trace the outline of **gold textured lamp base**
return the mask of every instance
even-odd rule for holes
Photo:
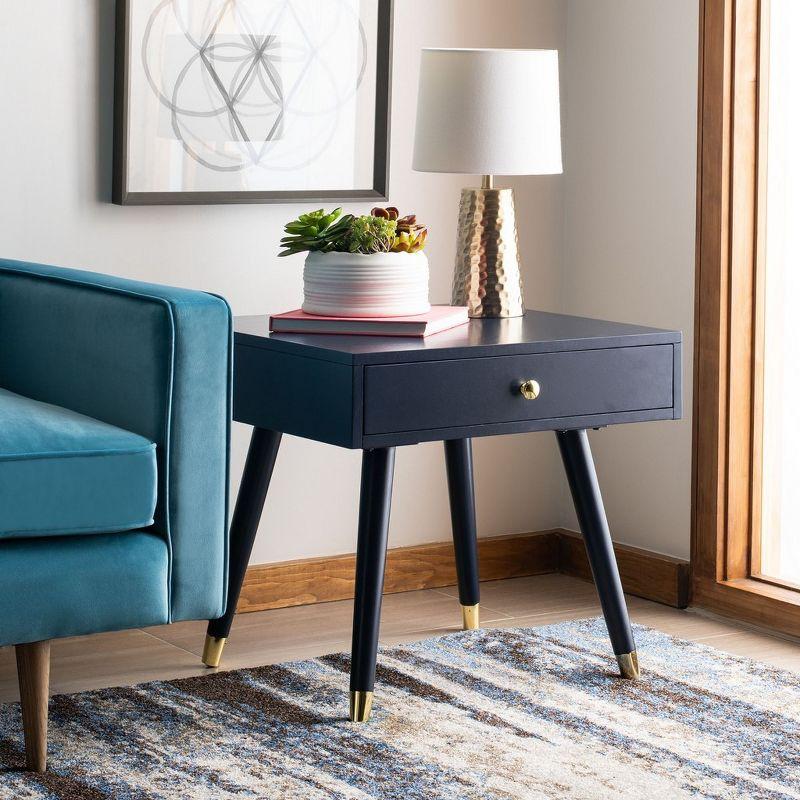
[[[223,650],[228,638],[221,637],[217,638],[206,634],[205,643],[202,658],[203,663],[208,666],[214,668],[218,667],[220,663]]]
[[[350,691],[350,721],[357,723],[368,722],[372,707],[373,695],[373,691]]]
[[[483,187],[462,189],[458,223],[457,251],[452,296],[453,305],[467,306],[470,318],[505,318],[522,316],[524,312],[513,189],[492,189],[491,176],[485,176]]]
[[[620,669],[621,677],[628,679],[635,680],[640,678],[640,669],[638,659],[637,650],[630,653],[617,655],[616,658]]]
[[[479,628],[479,603],[471,606],[461,605],[462,610],[463,630],[474,630]]]

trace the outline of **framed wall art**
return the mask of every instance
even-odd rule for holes
[[[232,203],[386,199],[388,189],[392,0],[117,0],[113,202],[120,204]]]

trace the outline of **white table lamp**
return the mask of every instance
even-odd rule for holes
[[[513,190],[494,187],[493,176],[558,174],[562,172],[558,66],[557,50],[459,49],[424,48],[422,52],[413,165],[415,171],[459,173],[483,175],[482,187],[462,189],[452,304],[468,306],[471,317],[512,317],[524,314]]]

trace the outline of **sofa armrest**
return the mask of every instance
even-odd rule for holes
[[[63,406],[145,436],[157,444],[159,487],[155,527],[170,543],[170,607],[172,620],[214,618],[224,611],[226,589],[228,476],[231,405],[232,322],[229,306],[223,299],[202,292],[165,287],[75,270],[0,260],[0,386],[28,397]]]

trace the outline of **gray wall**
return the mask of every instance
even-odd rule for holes
[[[693,327],[698,11],[697,0],[569,0],[567,7],[567,56],[564,74],[565,110],[565,146],[563,267],[560,304],[566,312],[684,330],[684,418],[682,422],[611,428],[591,436],[610,520],[617,540],[680,557],[689,556],[691,452],[692,331]],[[574,517],[565,505],[565,524],[575,528]]]
[[[565,139],[565,176],[515,178],[528,306],[684,329],[687,418],[681,424],[659,423],[606,430],[591,435],[614,534],[621,541],[680,556],[689,555],[690,422],[693,285],[697,0],[396,0],[391,202],[429,222],[433,301],[448,302],[459,189],[475,181],[467,176],[415,174],[410,170],[419,47],[427,45],[560,48]],[[8,5],[0,32],[0,137],[0,252],[3,256],[86,268],[224,293],[238,314],[263,314],[300,305],[301,259],[275,261],[282,224],[302,208],[297,206],[116,207],[110,204],[114,14],[112,0],[31,0]],[[354,550],[359,470],[359,454],[289,438],[282,451],[253,560],[264,563]],[[575,524],[551,435],[532,435],[476,441],[476,475],[481,535],[495,535]],[[395,546],[448,539],[449,527],[441,447],[428,443],[399,452],[390,542]],[[236,425],[233,446],[234,491],[243,465],[248,429]]]
[[[0,106],[2,113],[0,160],[0,252],[3,256],[83,268],[214,291],[227,296],[237,314],[263,314],[299,306],[302,259],[275,261],[276,245],[284,222],[303,209],[297,206],[116,207],[110,204],[114,14],[112,0],[28,0],[6,6],[0,33]],[[561,0],[397,0],[393,102],[391,202],[429,222],[433,301],[448,302],[459,190],[475,181],[468,176],[422,175],[410,171],[419,49],[424,45],[542,47],[563,48],[564,16]],[[266,562],[353,551],[355,543],[359,454],[288,438],[281,452],[266,516],[254,552],[253,562]],[[478,493],[481,534],[494,535],[552,527],[560,521],[563,486],[551,437],[531,436],[480,441],[476,446]],[[391,537],[392,546],[447,539],[449,524],[441,447],[432,444],[403,449],[398,455]],[[519,180],[523,246],[531,256],[526,267],[528,295],[538,307],[556,308],[563,178]],[[234,491],[241,471],[249,431],[237,424],[233,444]]]

